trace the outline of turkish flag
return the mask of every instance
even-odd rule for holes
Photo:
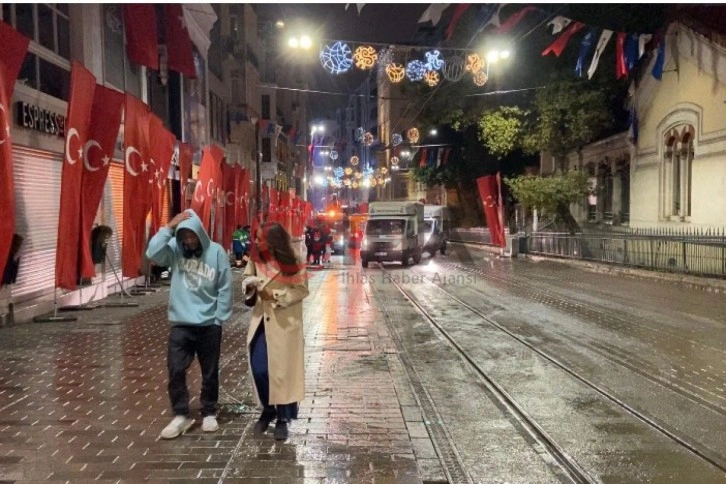
[[[269,187],[268,206],[268,214],[267,221],[277,222],[279,221],[278,216],[279,196],[278,192],[275,188]]]
[[[196,79],[197,77],[193,56],[192,44],[187,26],[184,17],[183,9],[181,4],[164,4],[165,28],[165,40],[167,48],[167,63],[168,69],[180,72],[188,78]]]
[[[627,64],[625,57],[625,45],[627,34],[622,32],[618,32],[616,39],[616,79],[620,79],[623,77],[627,77],[628,73],[628,69]]]
[[[81,230],[81,187],[83,174],[84,158],[88,137],[96,83],[95,77],[79,62],[73,61],[71,71],[71,87],[66,118],[64,159],[62,172],[55,275],[56,286],[71,290],[76,289],[79,278],[79,245]]]
[[[163,198],[164,191],[167,185],[168,174],[174,152],[176,137],[164,127],[163,123],[158,116],[152,115],[150,119],[149,128],[150,150],[150,166],[152,170],[151,182],[152,192],[152,203],[151,207],[152,213],[151,235],[155,234],[166,221],[162,220],[163,202]]]
[[[238,165],[232,166],[224,162],[222,169],[223,174],[224,206],[224,224],[222,245],[228,251],[231,247],[231,241],[233,233],[235,229],[237,210],[236,196],[238,189],[240,168]]]
[[[497,246],[504,247],[506,243],[500,213],[502,209],[501,205],[500,196],[499,177],[495,175],[488,176],[477,178],[477,183],[486,219],[487,226],[489,227],[492,244]]]
[[[237,193],[237,212],[236,217],[237,223],[243,226],[243,227],[249,224],[250,191],[250,185],[249,170],[241,169],[238,176]]]
[[[211,208],[216,199],[215,195],[220,179],[220,165],[224,155],[221,149],[215,145],[205,147],[203,154],[198,177],[193,196],[191,207],[200,217],[206,230],[212,235],[212,231],[210,226],[211,218]]]
[[[146,219],[152,203],[152,193],[151,178],[152,174],[149,151],[149,126],[151,118],[148,106],[135,97],[127,93],[125,103],[124,132],[124,160],[125,164],[124,185],[123,237],[122,248],[122,275],[134,278],[140,275],[142,256],[145,245],[145,239]]]
[[[81,237],[79,246],[80,267],[81,277],[88,278],[95,276],[95,266],[92,259],[90,243],[92,228],[103,193],[121,122],[124,99],[124,93],[96,84],[93,100],[88,133],[88,138],[83,151],[83,167],[81,189]]]
[[[545,56],[552,52],[558,57],[562,54],[572,36],[583,28],[586,25],[577,21],[573,21],[559,37],[549,46],[542,52],[542,56]]]
[[[194,153],[194,149],[192,145],[187,143],[180,143],[179,148],[179,156],[178,163],[179,161],[180,197],[181,195],[180,207],[186,208],[186,198],[185,198],[187,183],[192,174],[191,174]]]
[[[0,219],[0,275],[4,274],[5,267],[11,248],[15,227],[14,182],[13,173],[12,144],[10,132],[10,104],[16,79],[25,57],[29,43],[29,39],[23,36],[7,24],[0,20],[0,43],[3,47],[0,51],[0,207],[3,207],[3,213]]]
[[[158,43],[157,22],[154,3],[138,3],[136,4],[124,4],[124,23],[126,35],[127,47],[127,53],[130,60],[137,64],[146,66],[154,70],[159,70],[159,60]]]

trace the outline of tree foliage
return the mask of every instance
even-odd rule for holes
[[[572,204],[580,204],[591,191],[590,182],[585,174],[575,169],[566,173],[548,177],[534,176],[517,176],[504,179],[505,183],[509,186],[515,198],[526,208],[536,208],[544,212],[555,215],[563,206],[568,208]]]
[[[503,106],[498,109],[484,112],[478,122],[479,130],[479,138],[488,149],[490,153],[500,159],[522,146],[523,142],[523,137],[526,131],[527,122],[526,117],[531,113],[516,106]]]

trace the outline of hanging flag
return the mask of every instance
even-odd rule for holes
[[[84,146],[88,138],[90,119],[93,104],[96,79],[81,63],[73,60],[71,70],[71,84],[66,118],[64,159],[62,168],[55,276],[55,286],[71,290],[76,289],[79,279],[79,244],[81,229],[81,186],[83,174],[83,162]]]
[[[500,25],[496,32],[500,34],[504,34],[507,33],[517,25],[528,13],[532,12],[539,11],[539,9],[535,7],[531,6],[527,6],[507,19],[504,23]]]
[[[421,151],[421,156],[419,164],[419,167],[425,167],[427,162],[427,150],[426,148],[422,148]]]
[[[224,155],[221,149],[215,145],[211,145],[204,149],[198,177],[193,196],[191,207],[200,217],[206,230],[211,234],[213,231],[210,225],[211,221],[211,208],[216,199],[216,190],[220,178],[218,174],[222,160]]]
[[[448,3],[435,4],[430,5],[423,13],[419,19],[417,23],[423,23],[429,21],[431,22],[433,26],[436,26],[440,20],[442,13],[451,5]]]
[[[361,12],[366,3],[356,3],[358,14],[360,15]],[[350,4],[351,3],[347,3],[345,7],[345,10],[347,10]]]
[[[243,227],[249,224],[250,190],[250,174],[249,170],[241,169],[238,175],[237,192],[236,196],[237,200],[237,212],[235,218],[238,224],[242,225]]]
[[[636,63],[640,57],[639,56],[639,38],[638,34],[629,34],[626,38],[624,48],[625,61],[626,67],[629,73],[634,67]]]
[[[182,4],[164,4],[165,35],[165,39],[167,54],[167,68],[181,73],[188,78],[193,79],[197,78],[196,70],[194,62],[192,44],[187,26],[184,17]]]
[[[151,174],[149,158],[149,126],[150,120],[149,107],[136,97],[126,93],[124,117],[124,161],[125,165],[122,258],[122,274],[127,277],[135,278],[141,275],[142,255],[145,249],[146,236],[146,220],[152,204],[152,190],[149,182]]]
[[[663,72],[665,59],[665,35],[660,40],[658,47],[657,55],[656,60],[652,69],[652,74],[655,79],[661,80]]]
[[[487,27],[491,25],[496,28],[499,28],[501,24],[500,18],[500,14],[501,10],[506,4],[498,4],[496,7],[496,11],[492,14],[488,20],[484,21],[484,24],[480,30],[483,31]]]
[[[572,22],[572,20],[568,18],[561,16],[557,16],[549,22],[548,21],[548,26],[551,25],[553,26],[552,34],[554,35],[560,32]]]
[[[239,164],[233,166],[223,162],[222,168],[224,199],[224,219],[222,245],[227,251],[231,249],[232,238],[235,228],[237,211],[236,195],[238,191],[238,184],[240,172]]]
[[[159,70],[159,58],[157,28],[157,22],[154,3],[138,3],[136,4],[124,4],[124,22],[127,46],[127,53],[130,60],[137,64],[146,66],[154,70]]]
[[[15,231],[15,211],[14,184],[11,131],[10,104],[17,76],[24,61],[29,43],[29,39],[18,32],[5,22],[0,21],[0,43],[3,47],[0,51],[0,206],[4,210],[0,220],[0,275],[4,273],[6,263],[11,250],[12,242]]]
[[[277,137],[281,134],[283,126],[281,125],[275,125],[275,132],[274,130],[275,137]]]
[[[448,161],[449,153],[450,155],[451,148],[447,148],[444,152],[443,156],[442,157],[442,165],[446,165]]]
[[[151,208],[152,218],[150,236],[153,236],[169,220],[162,220],[164,193],[167,186],[169,170],[174,152],[174,148],[176,141],[176,137],[164,127],[163,123],[158,116],[152,115],[149,124],[150,156],[150,162],[151,176],[149,180],[151,184],[152,198],[152,203]]]
[[[439,149],[440,148],[434,148],[430,150],[429,151],[427,159],[426,164],[429,167],[435,167],[436,165],[436,160]]]
[[[110,166],[119,132],[124,101],[124,93],[101,85],[96,85],[94,93],[87,140],[83,149],[83,170],[81,186],[81,214],[80,265],[81,276],[85,278],[91,278],[96,275],[90,245],[92,228],[103,195]]]
[[[627,33],[618,32],[616,38],[616,79],[620,79],[627,76],[628,72],[625,57],[625,51],[624,46]]]
[[[652,34],[641,34],[638,38],[638,59],[642,58],[642,57],[645,53],[645,47],[648,42],[653,38]]]
[[[445,39],[448,40],[451,38],[461,17],[469,8],[471,4],[457,4],[451,19],[447,28],[445,32]]]
[[[612,35],[613,31],[609,30],[603,30],[596,46],[594,55],[590,66],[588,70],[588,79],[591,79],[595,72],[597,68],[599,61],[601,55],[610,39]]]
[[[629,137],[632,144],[637,145],[639,132],[637,113],[634,104],[630,111],[630,120]]]
[[[178,157],[179,166],[180,192],[181,199],[180,202],[180,206],[183,209],[189,208],[186,205],[186,188],[189,180],[192,176],[192,168],[194,153],[194,147],[188,143],[180,143],[178,147],[179,152]]]
[[[558,57],[559,57],[567,45],[572,36],[584,27],[583,23],[575,21],[569,25],[565,31],[548,47],[542,52],[542,56],[545,56],[552,52]]]
[[[594,40],[598,30],[596,27],[591,27],[588,31],[584,37],[582,41],[578,58],[576,66],[575,71],[578,77],[582,77],[585,58],[589,55],[591,49],[594,43]]]
[[[485,216],[485,220],[490,232],[492,244],[496,246],[505,247],[506,243],[503,226],[499,218],[500,201],[499,197],[500,189],[497,182],[497,176],[493,175],[477,178],[477,184]]]

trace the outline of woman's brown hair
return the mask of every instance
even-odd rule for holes
[[[290,236],[283,226],[275,222],[266,222],[260,228],[269,248],[265,251],[260,252],[255,243],[255,253],[259,256],[260,260],[272,260],[277,262],[280,266],[281,272],[287,276],[296,274],[302,270],[303,266],[297,258],[292,245],[292,241]]]

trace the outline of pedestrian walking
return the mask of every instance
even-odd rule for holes
[[[171,324],[168,346],[167,362],[168,370],[168,393],[175,418],[160,432],[163,439],[173,439],[186,432],[194,423],[190,413],[186,373],[195,357],[199,360],[202,375],[201,401],[202,431],[213,432],[218,429],[217,414],[219,388],[219,363],[221,346],[222,326],[232,316],[232,281],[231,270],[227,255],[221,245],[211,241],[199,218],[193,210],[189,209],[178,214],[149,241],[147,257],[160,265],[171,267],[173,271],[168,308],[168,318]]]
[[[296,257],[290,236],[279,223],[266,223],[254,235],[251,263],[246,268],[242,285],[247,305],[254,305],[247,337],[248,358],[254,387],[262,412],[254,428],[256,436],[266,432],[271,422],[277,418],[274,434],[276,440],[283,441],[288,438],[288,423],[297,418],[299,402],[304,399],[304,350],[302,301],[309,294],[304,263]]]

